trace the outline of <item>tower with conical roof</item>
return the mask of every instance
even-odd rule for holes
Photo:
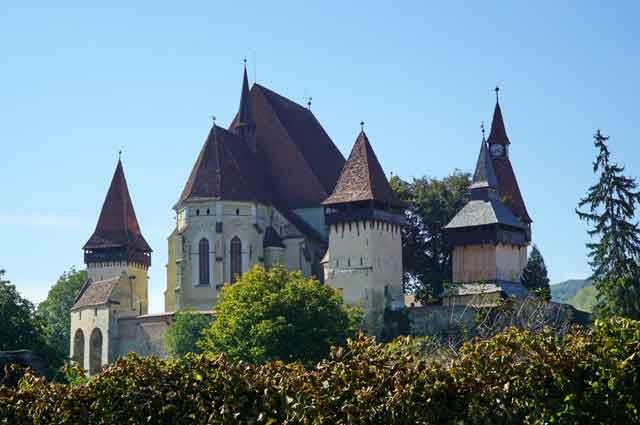
[[[340,291],[346,303],[363,304],[366,328],[377,333],[382,329],[382,321],[385,308],[400,308],[403,304],[401,227],[405,221],[402,212],[403,205],[391,187],[364,131],[361,131],[346,162],[333,192],[323,203],[325,207],[325,220],[329,230],[329,248],[323,261],[325,282]]]
[[[85,263],[87,267],[89,280],[99,281],[118,276],[125,271],[132,281],[133,293],[132,302],[139,314],[146,314],[148,310],[148,280],[147,273],[151,263],[151,249],[141,232],[129,192],[121,160],[118,160],[115,171],[102,207],[95,230],[83,247]]]
[[[499,184],[489,146],[483,135],[470,190],[470,200],[445,227],[447,240],[452,250],[452,278],[454,285],[452,294],[448,299],[456,303],[471,304],[486,303],[488,298],[506,295],[521,297],[526,293],[520,282],[521,273],[526,264],[526,252],[528,241],[528,228],[501,199],[499,191]]]

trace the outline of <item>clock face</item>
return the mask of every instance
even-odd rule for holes
[[[496,157],[500,156],[504,154],[504,146],[499,144],[494,144],[490,146],[490,151],[493,156]]]

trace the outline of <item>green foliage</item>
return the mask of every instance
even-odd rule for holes
[[[165,334],[165,343],[168,353],[174,356],[182,356],[188,353],[198,353],[203,352],[201,348],[197,346],[197,342],[201,339],[203,331],[211,325],[212,319],[211,315],[188,311],[176,312],[173,322]]]
[[[443,292],[443,282],[451,280],[451,260],[450,251],[445,239],[443,228],[469,200],[470,174],[456,170],[454,173],[442,179],[424,177],[407,182],[394,175],[390,182],[392,187],[398,195],[408,206],[405,211],[406,223],[402,231],[404,277],[406,290],[416,293],[418,300],[427,303],[435,301]]]
[[[87,279],[87,272],[83,270],[78,271],[72,268],[67,272],[63,273],[59,278],[55,285],[51,288],[46,299],[37,306],[37,314],[44,326],[44,336],[47,343],[61,358],[69,357],[70,347],[70,310],[81,287]]]
[[[35,317],[35,312],[34,305],[28,300],[20,296],[15,287],[10,281],[4,279],[5,271],[0,269],[0,324],[0,351],[6,350],[33,349],[38,348],[42,345],[41,330],[41,324]]]
[[[565,303],[570,299],[575,296],[578,291],[584,287],[593,285],[590,280],[580,279],[573,279],[550,285],[552,297],[552,300],[556,302]]]
[[[53,384],[32,376],[24,377],[18,388],[0,387],[0,424],[186,424],[200,423],[219,424],[580,424],[632,424],[640,422],[640,322],[617,318],[596,322],[591,330],[575,329],[561,339],[549,331],[534,333],[510,328],[488,339],[465,344],[458,357],[425,362],[423,354],[431,349],[428,339],[401,338],[385,346],[361,336],[349,342],[345,348],[333,348],[328,359],[310,369],[296,363],[269,362],[261,365],[230,361],[225,355],[193,354],[167,361],[130,355],[110,366],[87,382],[74,385]]]
[[[598,153],[592,167],[599,180],[588,189],[586,196],[580,200],[578,207],[585,210],[576,209],[577,216],[593,226],[588,232],[591,238],[598,239],[587,244],[594,282],[599,294],[598,312],[607,315],[621,315],[634,318],[640,318],[640,271],[637,260],[640,255],[640,229],[634,219],[637,205],[640,200],[640,195],[635,179],[624,176],[625,167],[610,162],[610,153],[607,143],[608,138],[598,130],[594,136],[594,144]]]
[[[280,265],[269,270],[257,266],[244,274],[239,281],[223,289],[220,301],[214,310],[215,320],[209,329],[205,330],[199,346],[206,351],[227,354],[230,358],[261,362],[277,359],[288,361],[299,361],[309,364],[324,358],[332,345],[343,345],[349,337],[354,335],[361,318],[358,310],[344,304],[341,295],[331,288],[312,279],[306,279],[298,272],[289,272]]]
[[[592,312],[595,307],[597,303],[597,292],[595,287],[591,285],[587,285],[579,290],[575,295],[567,300],[567,303],[571,305],[577,309],[588,312]]]
[[[547,270],[544,259],[536,245],[533,245],[526,267],[524,268],[521,281],[524,287],[538,295],[543,299],[547,301],[551,300],[551,292]]]

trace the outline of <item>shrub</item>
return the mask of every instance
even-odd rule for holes
[[[176,313],[174,321],[168,329],[165,335],[165,343],[168,353],[173,356],[181,356],[187,353],[198,353],[203,352],[201,348],[197,346],[197,342],[201,339],[203,330],[209,327],[212,321],[212,315],[188,311],[182,311]]]
[[[539,424],[549,423],[566,424],[584,423],[629,424],[640,423],[640,322],[623,319],[597,321],[591,330],[575,328],[563,337],[547,330],[536,333],[510,328],[486,340],[477,340],[464,345],[459,356],[447,361],[427,361],[421,353],[426,339],[417,343],[411,338],[401,338],[386,346],[362,336],[350,341],[345,348],[333,348],[328,358],[311,369],[298,363],[269,362],[258,365],[240,361],[230,361],[225,355],[193,354],[167,361],[130,355],[118,361],[85,383],[61,385],[27,374],[18,388],[0,387],[0,424],[191,424],[195,423],[228,424]]]

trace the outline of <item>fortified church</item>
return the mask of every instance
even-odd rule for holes
[[[89,277],[78,294],[71,312],[71,356],[91,373],[127,353],[165,355],[164,334],[177,310],[188,309],[210,313],[224,285],[231,284],[255,264],[269,268],[277,263],[338,289],[347,303],[362,305],[365,315],[363,326],[374,334],[381,329],[384,309],[404,309],[401,231],[404,222],[403,205],[390,186],[366,133],[362,129],[346,161],[310,110],[255,82],[250,89],[245,67],[238,111],[227,129],[213,124],[175,206],[176,223],[168,238],[168,259],[164,314],[148,314],[148,275],[152,250],[142,234],[119,159],[95,229],[83,248]],[[471,200],[445,228],[453,253],[453,278],[457,288],[445,301],[472,304],[480,293],[500,297],[526,294],[519,281],[531,236],[531,223],[509,159],[509,146],[500,106],[497,101],[489,139],[482,141],[471,188]]]

